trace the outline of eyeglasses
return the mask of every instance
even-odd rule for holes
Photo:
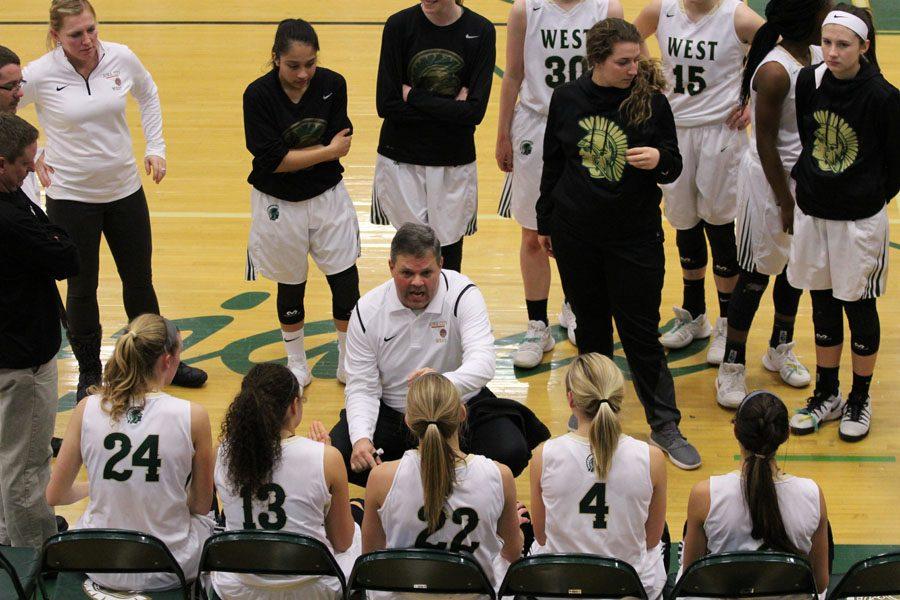
[[[10,92],[14,92],[20,90],[26,82],[26,80],[22,79],[18,81],[0,85],[0,89],[2,89]]]

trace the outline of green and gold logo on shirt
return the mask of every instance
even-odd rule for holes
[[[305,118],[293,124],[286,130],[282,133],[282,139],[287,146],[293,149],[305,148],[320,143],[327,124],[325,120],[318,118]]]
[[[839,174],[843,172],[855,162],[858,154],[858,140],[856,132],[839,116],[827,110],[814,111],[813,116],[818,126],[814,134],[814,140],[812,156],[817,160],[818,166],[823,171]]]
[[[579,120],[579,126],[587,132],[578,143],[583,166],[587,168],[591,177],[616,182],[621,180],[626,162],[625,157],[628,146],[627,134],[614,122],[604,117],[592,116]]]
[[[440,96],[455,97],[462,87],[459,75],[464,65],[462,57],[454,52],[444,49],[436,48],[421,51],[414,55],[410,61],[408,69],[408,77],[413,87],[423,89]]]

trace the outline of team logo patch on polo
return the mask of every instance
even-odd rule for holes
[[[454,52],[445,49],[435,48],[421,51],[414,55],[410,61],[408,69],[408,76],[413,88],[420,88],[441,96],[450,97],[455,97],[461,88],[461,81],[459,76],[464,64],[462,57]]]
[[[278,205],[274,204],[268,206],[266,210],[268,216],[271,221],[277,221],[280,215],[280,210]]]
[[[439,321],[435,322],[431,322],[430,326],[435,343],[443,343],[447,341],[448,334],[446,321]]]
[[[126,422],[129,424],[137,424],[141,422],[143,414],[143,408],[133,407],[126,412]]]
[[[281,134],[284,142],[289,148],[296,149],[308,147],[317,144],[321,141],[323,135],[327,124],[325,120],[318,118],[305,118],[293,124]]]
[[[814,134],[814,140],[812,156],[817,160],[818,166],[822,171],[838,174],[843,172],[855,162],[858,154],[858,140],[856,132],[839,116],[829,111],[820,110],[814,112],[813,116],[818,126]]]
[[[625,165],[625,156],[628,146],[627,134],[614,122],[604,117],[592,116],[579,120],[579,126],[587,132],[578,143],[583,166],[587,169],[592,178],[601,179],[617,182],[621,180]]]

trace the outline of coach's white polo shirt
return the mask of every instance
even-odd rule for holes
[[[428,306],[419,312],[401,305],[393,279],[366,293],[359,301],[351,316],[346,340],[345,367],[347,375],[346,393],[346,409],[351,443],[373,437],[381,400],[396,411],[405,412],[408,375],[419,368],[429,367],[447,377],[458,389],[464,402],[472,397],[493,378],[495,370],[494,340],[483,295],[469,278],[454,271],[442,270],[437,291]]]

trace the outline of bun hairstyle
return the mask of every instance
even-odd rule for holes
[[[574,405],[591,418],[590,442],[594,463],[594,471],[598,480],[604,480],[608,475],[614,453],[617,447],[622,430],[618,416],[624,396],[624,377],[612,359],[598,353],[589,353],[577,356],[571,364],[566,375],[566,387]]]
[[[620,109],[628,125],[637,126],[645,122],[652,116],[651,101],[654,94],[665,90],[666,82],[658,61],[651,59],[641,59],[638,66],[638,72],[631,87],[631,93],[621,105]],[[641,44],[642,37],[634,25],[622,19],[616,18],[608,18],[596,23],[587,33],[586,46],[586,56],[589,68],[599,65],[612,55],[616,43],[627,42]]]
[[[271,481],[273,470],[281,458],[281,432],[288,409],[297,397],[302,397],[302,391],[296,378],[287,367],[274,363],[261,363],[253,366],[242,381],[240,390],[229,407],[221,426],[220,439],[227,469],[227,477],[236,495],[254,495],[261,486]]]
[[[89,0],[52,0],[49,12],[49,24],[50,30],[47,34],[47,47],[52,50],[57,44],[53,37],[52,32],[59,32],[62,27],[64,19],[69,16],[76,16],[80,15],[87,10],[97,19],[96,11]]]
[[[868,40],[870,44],[868,49],[864,55],[866,59],[878,70],[880,70],[876,55],[876,32],[872,13],[869,9],[855,6],[847,3],[842,2],[834,6],[834,10],[849,13],[861,19],[866,25],[868,29]],[[863,41],[857,33],[857,37],[862,43]]]
[[[763,59],[778,43],[780,38],[794,42],[802,42],[813,39],[817,30],[821,27],[821,23],[816,21],[815,17],[831,0],[770,0],[765,8],[766,21],[757,31],[752,41],[743,72],[740,99],[741,106],[749,103],[752,78]]]
[[[425,519],[429,533],[436,531],[440,526],[444,506],[453,489],[456,479],[455,469],[458,455],[449,442],[458,431],[461,424],[460,395],[455,386],[445,376],[435,373],[427,373],[416,378],[409,386],[407,397],[406,422],[419,441],[420,471],[423,484]]]
[[[174,355],[181,346],[177,327],[169,320],[154,314],[143,314],[131,321],[124,332],[117,340],[112,357],[106,363],[101,384],[90,389],[88,393],[99,393],[102,397],[102,406],[114,422],[120,420],[130,407],[143,405],[143,396],[152,390],[155,383],[155,371],[157,360],[165,354]]]
[[[770,549],[799,554],[799,550],[788,537],[779,508],[772,465],[777,449],[789,438],[789,420],[787,408],[778,397],[768,391],[754,391],[747,395],[740,405],[734,419],[734,431],[737,439],[746,453],[742,475],[744,494],[750,513],[752,525],[751,535],[755,539],[761,539]]]

